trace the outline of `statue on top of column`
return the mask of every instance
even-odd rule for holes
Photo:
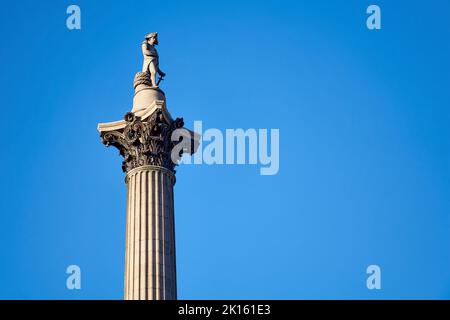
[[[144,58],[142,72],[147,74],[149,77],[151,82],[151,86],[157,88],[161,80],[163,80],[166,74],[159,69],[159,56],[155,46],[158,45],[158,36],[157,32],[153,32],[155,33],[150,33],[145,36],[145,40],[142,43],[142,51]],[[160,75],[158,81],[156,81],[156,74]]]

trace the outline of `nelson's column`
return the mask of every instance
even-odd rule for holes
[[[123,157],[122,170],[126,173],[127,199],[124,300],[156,300],[177,299],[173,187],[175,183],[175,167],[183,152],[194,153],[198,143],[198,135],[184,128],[183,118],[173,120],[167,109],[165,95],[158,85],[165,75],[159,68],[159,57],[155,47],[158,43],[158,33],[147,34],[141,46],[144,58],[142,71],[136,74],[134,80],[134,94],[132,110],[125,114],[124,120],[98,124],[98,130],[105,146],[115,146]]]

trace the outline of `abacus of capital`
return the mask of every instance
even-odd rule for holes
[[[151,33],[146,36],[142,46],[144,61],[142,71],[137,73],[134,80],[134,94],[132,111],[125,114],[124,120],[97,124],[103,144],[116,147],[123,158],[122,169],[126,174],[127,196],[124,300],[172,300],[177,298],[174,214],[174,202],[175,166],[181,155],[172,156],[173,148],[184,139],[190,139],[192,147],[187,152],[194,153],[198,144],[199,136],[184,128],[183,118],[173,119],[167,110],[165,94],[158,86],[165,75],[159,68],[159,57],[155,47],[158,43],[157,33]],[[172,142],[172,134],[177,130],[181,130],[181,139]]]

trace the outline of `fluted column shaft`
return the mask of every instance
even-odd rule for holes
[[[174,217],[173,187],[175,182],[175,176],[169,169],[148,165],[139,167],[129,171],[126,176],[127,192],[127,204],[126,239],[124,300],[171,300],[177,298]]]

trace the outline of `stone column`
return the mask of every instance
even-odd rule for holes
[[[134,83],[135,92],[132,111],[125,114],[124,120],[99,124],[98,129],[104,145],[116,147],[123,158],[122,169],[126,174],[127,196],[126,240],[124,295],[125,300],[160,300],[177,298],[175,249],[173,187],[175,183],[175,167],[183,152],[194,153],[198,147],[199,136],[191,131],[184,128],[183,118],[172,119],[166,108],[165,93],[158,88],[152,87],[147,73],[140,73],[136,75]],[[177,138],[171,137],[175,131]]]
[[[125,177],[128,190],[127,206],[126,246],[125,269],[125,300],[161,300],[172,300],[177,298],[176,279],[175,244],[174,217],[173,186],[175,182],[175,176],[171,171],[162,167],[147,165],[130,170]]]
[[[103,143],[107,146],[113,146],[117,148],[124,159],[122,163],[122,170],[126,173],[127,197],[126,242],[124,294],[125,300],[164,300],[177,298],[174,223],[174,210],[173,189],[175,182],[175,167],[180,155],[172,157],[172,149],[185,138],[190,139],[190,132],[183,128],[183,120],[179,118],[172,120],[165,107],[164,101],[156,101],[151,107],[136,113],[130,112],[125,115],[125,120],[116,122],[98,125]],[[181,140],[172,141],[172,133],[179,129],[185,134]]]

